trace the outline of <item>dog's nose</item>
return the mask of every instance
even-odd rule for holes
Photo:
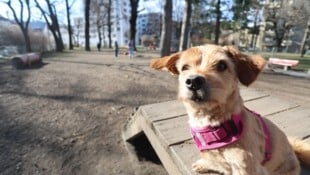
[[[185,82],[188,89],[193,90],[197,90],[201,89],[201,88],[204,83],[205,82],[204,77],[196,75],[193,75],[187,78]]]

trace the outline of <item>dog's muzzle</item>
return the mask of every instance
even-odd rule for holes
[[[207,84],[205,78],[201,76],[197,75],[190,75],[185,81],[186,86],[189,91],[192,92],[190,99],[197,102],[205,101],[207,97]]]

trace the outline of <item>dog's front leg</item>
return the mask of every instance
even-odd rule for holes
[[[268,175],[268,173],[265,167],[261,165],[261,164],[258,160],[253,157],[251,153],[244,151],[238,148],[236,149],[231,149],[224,152],[223,154],[227,163],[231,166],[231,170],[233,175]]]
[[[219,174],[228,175],[232,175],[232,173],[230,165],[228,163],[220,161],[220,162],[212,160],[213,161],[203,158],[200,159],[196,161],[196,162],[192,164],[192,167],[193,171],[200,173],[210,173]]]

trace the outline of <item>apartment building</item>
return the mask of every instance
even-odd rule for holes
[[[108,25],[112,26],[111,27],[111,41],[113,46],[116,40],[120,46],[126,46],[129,40],[130,25],[129,24],[131,6],[129,1],[125,0],[111,0],[111,20],[110,25],[108,19],[108,0],[93,0],[91,5],[90,16],[90,47],[96,47],[100,40],[99,34],[101,37],[101,43],[102,47],[107,47],[109,43],[109,39],[108,35],[109,31],[108,29]],[[85,23],[84,17],[78,17],[73,19],[73,34],[74,32],[73,40],[75,45],[79,45],[83,47],[85,44],[85,34],[84,21]]]
[[[141,44],[140,40],[141,36],[146,35],[155,35],[159,37],[160,37],[161,25],[161,14],[159,13],[144,13],[146,14],[142,14],[138,15],[137,22],[137,30],[136,39],[136,43]]]

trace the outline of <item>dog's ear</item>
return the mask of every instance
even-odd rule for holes
[[[223,47],[228,56],[231,58],[235,65],[237,75],[239,79],[239,80],[243,85],[248,86],[253,82],[255,81],[258,75],[263,69],[265,65],[266,62],[264,58],[258,55],[249,55],[243,54],[232,46],[225,46]]]
[[[173,74],[175,75],[179,73],[176,67],[176,63],[179,58],[181,54],[181,52],[180,52],[173,54],[169,56],[165,56],[161,58],[152,60],[150,66],[152,68],[159,70],[159,69],[163,70],[167,70]]]

